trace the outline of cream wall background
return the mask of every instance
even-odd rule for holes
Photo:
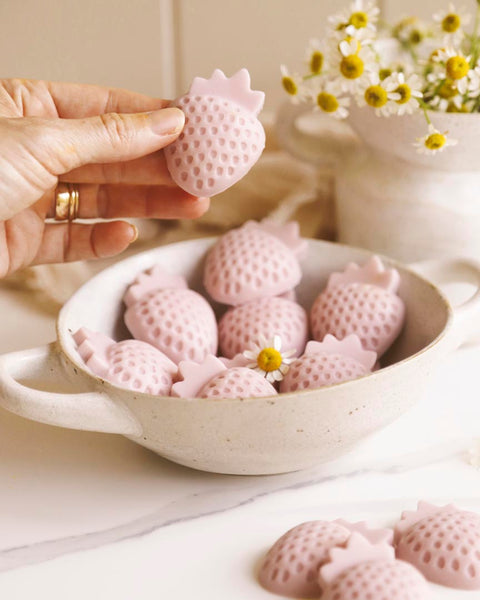
[[[347,3],[342,0],[0,0],[0,77],[18,77],[86,82],[125,87],[153,95],[171,97],[186,89],[194,75],[208,76],[217,66],[229,74],[245,65],[251,72],[254,86],[267,91],[267,107],[273,109],[283,98],[278,82],[280,62],[293,66],[300,62],[308,39],[320,35],[325,17]],[[390,20],[408,13],[427,16],[439,6],[449,2],[439,0],[382,0],[385,17]],[[461,4],[474,6],[475,0],[464,0]]]

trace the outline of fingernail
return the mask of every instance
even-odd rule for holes
[[[138,230],[136,226],[132,224],[130,224],[130,226],[132,230],[132,238],[130,242],[130,244],[134,243],[138,238]]]
[[[178,134],[182,131],[185,121],[185,115],[180,109],[173,107],[151,112],[149,115],[151,129],[156,134],[165,136]]]

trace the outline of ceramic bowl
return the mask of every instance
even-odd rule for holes
[[[122,389],[94,376],[86,370],[76,350],[71,334],[82,326],[105,333],[117,339],[128,337],[122,321],[122,297],[127,287],[140,271],[157,264],[186,276],[192,288],[202,292],[201,276],[204,257],[216,239],[206,238],[156,248],[119,262],[96,276],[77,291],[61,310],[57,323],[58,341],[47,346],[0,356],[0,405],[15,413],[40,422],[71,428],[121,434],[172,461],[205,471],[233,474],[272,474],[304,469],[339,456],[365,437],[394,421],[422,397],[441,358],[477,333],[474,329],[480,319],[480,266],[472,261],[448,261],[423,264],[423,274],[387,259],[386,263],[399,269],[401,276],[400,294],[406,305],[406,323],[400,336],[383,361],[383,368],[359,379],[322,388],[269,397],[232,400],[186,399],[153,396]],[[363,263],[371,256],[371,252],[322,241],[310,240],[306,258],[302,261],[303,279],[298,288],[298,301],[308,309],[333,270],[341,270],[351,261]],[[444,294],[423,275],[446,281],[475,281],[477,292],[458,309],[453,309]]]

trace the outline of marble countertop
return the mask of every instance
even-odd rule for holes
[[[473,347],[459,350],[443,362],[425,400],[391,426],[368,439],[347,456],[309,471],[266,477],[226,476],[197,472],[169,462],[119,436],[66,430],[30,422],[0,409],[0,594],[8,599],[109,600],[153,599],[264,600],[276,598],[257,585],[254,572],[267,548],[290,527],[310,519],[368,520],[372,525],[390,526],[403,510],[413,508],[419,498],[436,503],[454,502],[465,509],[480,511],[480,471],[470,464],[469,450],[480,437],[480,403],[477,378],[480,349]],[[2,317],[0,353],[40,345],[55,339],[54,319],[37,310],[25,293],[0,290],[0,313]],[[479,599],[479,592],[459,592],[433,586],[435,599]]]

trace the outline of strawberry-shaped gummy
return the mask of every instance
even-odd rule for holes
[[[393,535],[392,530],[369,530],[363,522],[353,524],[342,520],[330,522],[318,520],[303,523],[286,532],[269,550],[261,566],[258,577],[262,586],[272,592],[285,596],[296,598],[320,598],[322,591],[318,579],[319,569],[327,562],[329,551],[333,548],[345,544],[355,530],[374,542],[391,542]]]
[[[259,222],[249,221],[241,227],[230,231],[220,237],[207,256],[204,273],[204,285],[211,297],[219,302],[235,306],[261,298],[275,296],[290,292],[301,280],[301,271],[297,256],[306,249],[306,242],[300,238],[298,223],[292,222],[282,225],[267,221]]]
[[[280,336],[284,348],[295,350],[297,356],[302,353],[306,343],[308,334],[308,317],[306,311],[298,304],[282,298],[274,297],[260,299],[231,309],[225,313],[219,322],[218,328],[219,334],[219,344],[224,357],[231,358],[250,348],[255,341],[261,336],[271,340],[275,335]]]
[[[91,331],[85,328],[81,328],[73,336],[76,343],[78,352],[88,368],[96,375],[118,386],[138,392],[142,392],[156,395],[169,396],[172,384],[172,378],[177,374],[177,367],[167,356],[149,344],[136,340],[127,340],[116,342],[104,334]]]
[[[214,312],[206,300],[198,292],[188,289],[184,277],[168,275],[157,265],[148,272],[140,274],[124,296],[124,300],[127,306],[124,319],[129,330],[135,338],[151,344],[161,351],[177,364],[182,360],[202,361],[207,355],[217,353],[217,326]]]
[[[386,543],[373,543],[362,535],[358,533],[353,533],[344,548],[337,547],[332,549],[329,553],[330,560],[319,570],[319,584],[325,590],[321,600],[427,600],[431,598],[431,593],[428,585],[422,574],[409,564],[400,560],[396,560],[393,547]]]
[[[354,379],[370,373],[376,362],[376,352],[364,350],[358,336],[352,334],[339,341],[334,336],[327,334],[322,342],[311,341],[306,345],[305,353],[292,364],[280,385],[280,392],[289,392],[313,388],[317,388]]]
[[[469,590],[480,590],[480,515],[459,509],[453,505],[439,507],[420,501],[417,511],[405,511],[395,529],[397,556],[415,566],[429,580],[435,583],[454,588]]]
[[[212,196],[221,192],[234,184],[246,174],[259,158],[265,146],[265,132],[257,117],[263,105],[264,92],[250,90],[250,77],[247,69],[242,69],[230,78],[226,77],[223,72],[216,69],[210,79],[195,77],[188,93],[173,103],[185,113],[185,126],[178,139],[165,149],[167,166],[172,177],[179,187],[194,195]]]
[[[329,333],[340,339],[352,333],[357,334],[361,340],[364,348],[375,351],[379,357],[389,348],[399,334],[403,324],[405,311],[404,303],[396,293],[400,283],[400,275],[396,269],[386,269],[379,257],[373,256],[362,268],[351,262],[343,273],[334,273],[330,275],[326,289],[316,299],[311,310],[311,324],[313,337],[320,342]]]
[[[172,396],[190,398],[234,399],[256,397],[265,397],[278,394],[275,388],[263,377],[258,373],[246,367],[237,367],[227,368],[220,359],[210,354],[201,364],[183,360],[179,365],[179,375],[181,379],[172,386]]]

